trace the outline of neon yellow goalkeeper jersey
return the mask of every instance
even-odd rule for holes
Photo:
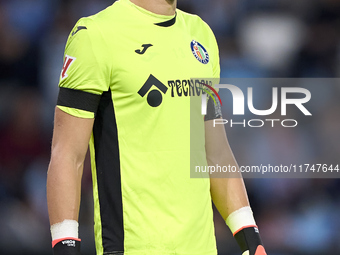
[[[97,254],[154,255],[208,255],[217,254],[214,231],[209,179],[205,178],[198,179],[190,178],[190,98],[200,96],[199,80],[189,80],[194,77],[219,77],[218,49],[214,35],[208,26],[197,16],[178,10],[174,16],[157,15],[135,5],[128,0],[119,0],[109,7],[93,16],[80,19],[69,36],[65,51],[64,62],[60,78],[60,90],[57,104],[60,109],[74,116],[85,118],[95,118],[90,144],[94,197],[95,234]],[[204,140],[196,150],[204,155]],[[206,164],[206,158],[200,155],[201,164]],[[203,115],[200,125],[204,126]]]

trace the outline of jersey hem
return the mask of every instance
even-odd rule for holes
[[[96,116],[95,115],[93,112],[89,112],[82,110],[74,108],[67,107],[58,105],[56,107],[63,111],[64,112],[75,117],[87,119],[92,119]]]
[[[170,252],[150,250],[146,250],[133,252],[106,252],[98,254],[96,255],[217,255],[217,251],[215,248],[215,250],[207,252],[195,253]]]

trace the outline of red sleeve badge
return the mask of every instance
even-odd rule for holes
[[[72,56],[65,55],[65,59],[63,65],[63,67],[61,73],[61,79],[63,79],[67,77],[68,77],[67,70],[70,68],[71,64],[77,59],[74,57],[70,57]]]

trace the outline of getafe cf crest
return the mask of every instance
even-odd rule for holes
[[[194,40],[191,43],[191,49],[193,54],[197,60],[203,64],[207,64],[209,61],[209,55],[206,49],[198,42]]]

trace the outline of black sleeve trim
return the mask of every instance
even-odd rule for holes
[[[243,229],[235,234],[235,238],[238,244],[241,249],[242,253],[248,250],[249,250],[249,254],[251,255],[255,254],[257,247],[262,244],[261,238],[257,228],[255,227],[249,227],[244,229]]]
[[[83,91],[72,89],[61,87],[60,87],[57,104],[59,106],[63,106],[73,108],[90,112],[96,113],[101,97],[101,95],[98,95]]]
[[[215,101],[209,96],[207,104],[207,113],[204,120],[206,121],[216,119],[218,119],[222,117],[222,112],[220,103],[216,95],[213,95],[215,100]],[[216,101],[216,106],[215,104]]]

